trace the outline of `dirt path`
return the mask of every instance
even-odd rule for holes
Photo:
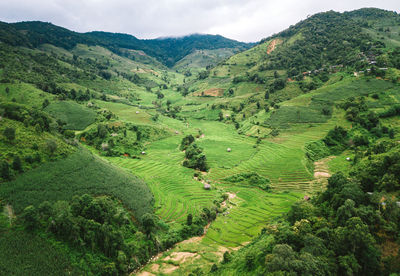
[[[15,215],[11,205],[8,204],[4,206],[4,209],[9,219],[9,222],[11,226],[12,224],[12,223],[16,216]]]
[[[156,275],[160,273],[165,274],[170,274],[180,268],[180,266],[171,264],[171,261],[175,263],[183,264],[184,263],[192,262],[203,257],[198,253],[189,252],[185,251],[175,251],[170,254],[162,259],[163,263],[161,265],[152,262],[158,261],[166,252],[162,252],[150,259],[148,263],[140,270],[133,273],[130,275],[147,276],[151,276]],[[187,239],[178,243],[172,248],[166,251],[167,252],[178,248],[183,245],[192,244],[200,244],[200,243],[206,235],[209,228],[212,222],[210,222],[204,227],[204,231],[202,236],[198,236]],[[219,246],[217,251],[213,253],[222,259],[223,253],[230,250],[230,249],[220,246]],[[220,204],[223,206],[227,206],[229,201],[235,199],[237,194],[228,192],[228,198]],[[151,263],[154,263],[146,269],[148,270],[144,272],[143,268]]]

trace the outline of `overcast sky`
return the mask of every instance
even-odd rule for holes
[[[328,10],[345,11],[366,7],[375,7],[400,12],[400,0],[303,0],[299,1],[289,0],[146,0],[23,0],[0,0],[0,21],[11,22],[37,20],[49,22],[79,32],[84,32],[98,30],[112,32],[119,32],[131,34],[139,38],[154,38],[164,36],[179,36],[194,33],[220,34],[226,37],[242,41],[250,41],[254,42],[280,31],[315,13]]]

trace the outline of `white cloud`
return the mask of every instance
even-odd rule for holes
[[[377,7],[400,12],[400,2],[396,0],[363,0],[338,0],[334,1],[308,0],[297,1],[291,0],[171,0],[149,0],[145,1],[133,0],[38,0],[1,0],[0,5],[0,21],[12,22],[32,20],[39,20],[53,23],[76,31],[83,32],[97,30],[128,33],[141,38],[153,38],[161,36],[175,36],[193,33],[212,33],[243,41],[257,41],[272,34],[280,31],[314,13],[333,9],[339,11],[351,10],[363,7]]]

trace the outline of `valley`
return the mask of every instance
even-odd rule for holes
[[[256,43],[244,43],[213,35],[192,35],[179,38],[141,40],[129,35],[100,32],[78,33],[44,22],[0,23],[0,211],[0,274],[31,275],[270,275],[371,275],[399,273],[400,174],[399,170],[400,107],[400,19],[398,13],[375,9],[362,9],[346,13],[329,12],[316,14],[283,31]]]

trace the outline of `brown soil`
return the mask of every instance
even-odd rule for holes
[[[267,54],[269,54],[274,51],[277,45],[282,43],[282,40],[278,39],[273,39],[275,40],[272,40],[269,44],[267,48]]]
[[[143,271],[137,274],[135,275],[140,276],[154,276],[155,274],[145,271]]]
[[[314,177],[317,178],[329,178],[331,176],[330,173],[324,172],[314,172]]]
[[[187,252],[173,252],[168,256],[161,260],[165,262],[172,261],[178,262],[181,264],[191,260],[196,260],[202,257],[197,253]],[[180,268],[177,266],[170,264],[163,263],[161,267],[157,264],[151,265],[150,270],[154,273],[159,273],[161,272],[165,274],[169,274]],[[173,248],[177,248],[179,245],[191,243],[200,243],[205,236],[208,230],[211,225],[211,222],[204,227],[204,231],[202,236],[193,237],[176,244]],[[245,242],[243,245],[236,248],[229,249],[221,246],[219,247],[217,252],[212,252],[222,260],[224,251],[237,250],[246,244]],[[226,206],[226,202],[235,198],[237,194],[228,192],[228,199],[221,204]],[[164,252],[162,252],[155,256],[148,262],[153,262],[157,260],[162,256]],[[152,276],[155,275],[146,271],[142,271],[137,275],[144,276]],[[143,273],[149,273],[147,274],[141,274]],[[194,179],[198,180],[197,178]]]
[[[151,266],[151,270],[154,271],[158,271],[160,266],[159,264],[154,264]]]
[[[320,184],[326,185],[329,177],[331,176],[329,169],[328,164],[329,161],[335,158],[334,156],[330,156],[330,157],[325,158],[318,161],[314,162],[314,175],[315,181],[322,183]]]
[[[172,273],[173,272],[179,268],[179,266],[175,266],[171,264],[165,264],[164,266],[163,264],[162,271],[163,273],[168,274]]]
[[[212,96],[214,97],[223,96],[224,89],[220,88],[212,88],[202,91],[200,91],[193,93],[193,96]]]

